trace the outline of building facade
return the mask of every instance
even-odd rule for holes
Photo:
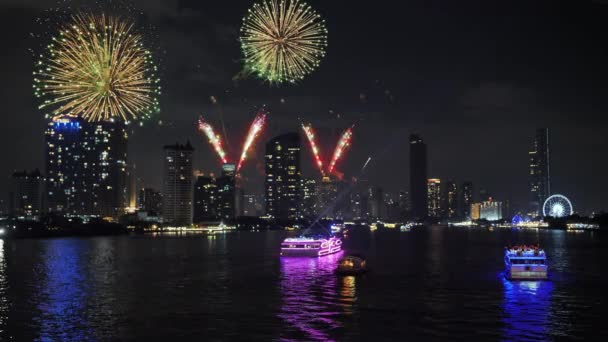
[[[470,182],[463,182],[460,191],[460,205],[461,211],[460,216],[464,218],[471,218],[471,206],[474,201],[473,195],[474,193],[473,184]]]
[[[161,192],[151,188],[144,188],[139,191],[138,195],[138,199],[137,206],[139,210],[149,212],[153,212],[159,215],[162,213],[162,194]]]
[[[288,219],[292,220],[299,217],[301,189],[300,153],[301,149],[300,137],[298,133],[293,132],[278,136],[269,141],[266,146],[265,165],[265,189],[266,211],[267,216],[277,219]]]
[[[459,216],[458,203],[458,196],[459,198],[458,187],[455,181],[447,180],[445,188],[445,214],[447,218],[455,218]]]
[[[46,148],[46,188],[45,192],[48,211],[72,215],[118,218],[123,213],[128,203],[127,180],[127,156],[128,128],[125,123],[112,121],[93,123],[89,123],[81,119],[68,117],[62,117],[50,122],[45,132]]]
[[[300,216],[304,218],[315,218],[317,214],[316,210],[317,198],[317,181],[313,178],[302,178],[301,183],[301,197]]]
[[[439,218],[443,216],[442,206],[441,187],[441,179],[428,179],[427,184],[427,201],[428,207],[427,211],[429,216],[435,218]]]
[[[551,194],[550,161],[550,145],[549,130],[546,128],[539,128],[536,131],[531,150],[529,153],[530,193],[530,199],[531,203],[530,208],[531,212],[541,216],[543,203]]]
[[[427,193],[427,147],[423,140],[417,135],[411,135],[409,143],[410,149],[410,190],[412,211],[411,209],[412,218],[417,219],[422,219],[428,216]]]
[[[13,173],[10,182],[10,188],[8,201],[9,205],[9,214],[14,216],[25,217],[34,217],[39,216],[42,212],[42,187],[44,180],[43,176],[38,169],[31,172],[26,171]]]
[[[189,141],[185,145],[179,144],[164,146],[165,155],[164,162],[163,187],[163,219],[166,223],[179,226],[186,226],[192,224],[193,191],[193,173],[192,158],[194,150]]]

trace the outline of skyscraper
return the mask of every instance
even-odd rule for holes
[[[384,219],[386,214],[386,210],[384,197],[384,193],[382,188],[377,186],[370,186],[368,191],[369,199],[368,203],[369,207],[369,214],[372,218],[377,219]]]
[[[448,218],[453,218],[457,217],[459,213],[458,210],[458,189],[457,185],[454,181],[448,180],[446,184],[445,192],[446,191],[445,197],[446,201],[445,213]]]
[[[427,150],[426,145],[422,139],[417,135],[410,135],[410,190],[412,210],[412,217],[415,219],[422,219],[428,216],[427,199]]]
[[[236,196],[235,171],[234,173],[235,168],[234,164],[223,164],[222,176],[214,180],[217,187],[217,214],[221,220],[226,220],[234,219],[236,214]]]
[[[337,182],[326,175],[317,185],[316,191],[317,197],[316,206],[317,210],[317,214],[324,218],[334,218],[334,211],[336,206],[337,194]]]
[[[537,215],[540,215],[542,210],[542,206],[547,198],[551,195],[550,162],[550,147],[549,132],[548,128],[538,128],[536,132],[531,151],[529,152],[530,166],[530,185],[531,211]]]
[[[41,190],[42,188],[43,178],[39,170],[37,168],[35,171],[27,172],[26,171],[13,173],[10,184],[9,201],[10,215],[32,217],[40,215],[42,207]]]
[[[214,179],[212,177],[202,176],[198,176],[195,184],[193,198],[194,201],[193,206],[193,222],[198,223],[218,219],[216,204],[217,200],[217,186]]]
[[[314,218],[316,215],[317,189],[317,181],[313,178],[302,178],[301,183],[301,190],[302,192],[301,199],[300,216],[306,218]]]
[[[138,196],[138,209],[149,212],[153,212],[159,215],[162,213],[162,196],[161,192],[151,188],[140,189]]]
[[[191,225],[193,216],[192,215],[193,189],[192,180],[193,176],[192,157],[194,150],[189,141],[184,145],[179,144],[171,145],[164,146],[165,153],[163,184],[163,218],[166,223],[177,225]]]
[[[427,192],[428,214],[429,216],[435,218],[440,218],[442,215],[442,208],[441,203],[442,205],[441,192],[441,179],[428,179],[427,186]]]
[[[301,193],[300,189],[301,183],[300,154],[300,137],[298,133],[293,132],[278,136],[269,141],[266,146],[265,165],[266,173],[265,186],[266,214],[271,217],[278,219],[295,219],[299,216],[298,213]]]
[[[116,218],[122,214],[127,204],[127,149],[128,133],[126,124],[112,121],[93,123],[89,123],[77,118],[67,117],[61,117],[50,122],[45,132],[47,172],[46,193],[48,211],[75,215],[98,216]]]
[[[471,182],[463,182],[461,188],[460,194],[461,194],[460,204],[461,212],[460,216],[464,218],[471,217],[471,206],[474,200],[473,196],[474,192],[473,185]]]

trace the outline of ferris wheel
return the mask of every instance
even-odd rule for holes
[[[572,204],[568,198],[562,195],[557,194],[551,196],[547,198],[543,205],[543,216],[558,217],[558,218],[573,215],[573,208]]]

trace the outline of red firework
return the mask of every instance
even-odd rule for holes
[[[316,137],[313,129],[311,125],[302,124],[302,128],[307,138],[316,163],[322,176],[329,174],[336,174],[336,166],[351,145],[354,125],[343,132],[340,139],[337,144],[332,158],[326,173],[320,154],[320,150],[317,146]]]

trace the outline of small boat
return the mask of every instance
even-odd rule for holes
[[[356,275],[361,274],[367,272],[367,268],[366,261],[363,257],[354,255],[349,255],[344,257],[339,260],[338,265],[336,269],[336,273],[343,275]]]
[[[546,256],[544,250],[537,246],[527,246],[523,245],[506,248],[504,257],[506,268],[505,275],[508,279],[515,280],[542,280],[547,279],[548,268]]]

